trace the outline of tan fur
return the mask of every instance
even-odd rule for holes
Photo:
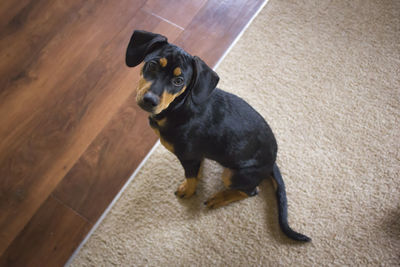
[[[173,153],[174,153],[174,149],[173,144],[170,143],[165,140],[161,135],[159,130],[155,128],[153,128],[156,134],[160,139],[161,144],[168,150]]]
[[[156,114],[158,114],[167,108],[173,101],[173,100],[185,91],[186,87],[184,87],[181,91],[176,94],[172,94],[166,91],[164,91],[162,95],[160,100],[160,104],[157,107],[154,112]]]
[[[237,190],[224,190],[226,191],[221,191],[216,194],[208,200],[207,200],[206,204],[208,208],[218,208],[226,205],[232,202],[238,201],[249,197],[248,196],[247,194],[241,191]]]
[[[202,179],[203,177],[204,162],[204,160],[202,160],[199,170],[197,177],[198,179]]]
[[[225,186],[229,188],[229,187],[231,184],[231,178],[233,174],[233,173],[229,168],[225,168],[223,171],[222,176],[222,180]]]
[[[145,79],[141,76],[141,78],[139,80],[138,85],[136,91],[137,92],[136,99],[137,102],[141,101],[145,93],[150,89],[152,82],[150,82]]]
[[[159,60],[161,67],[165,68],[163,67],[166,67],[168,62],[166,58],[162,58]]]
[[[184,182],[179,186],[176,193],[177,195],[178,196],[182,198],[188,198],[192,196],[195,193],[198,180],[197,178],[186,178]]]
[[[175,68],[173,72],[174,76],[178,76],[182,74],[180,73],[182,73],[180,68],[178,67],[176,68]]]
[[[167,122],[167,118],[166,117],[160,120],[158,120],[156,121],[158,126],[162,128],[163,126],[164,128]]]
[[[186,178],[185,180],[178,188],[176,192],[177,196],[185,198],[188,198],[193,195],[196,189],[198,181],[202,178],[203,171],[204,159],[201,163],[197,176],[198,177]]]
[[[277,191],[278,187],[278,185],[275,179],[276,178],[270,177],[272,178],[271,181],[275,191]]]

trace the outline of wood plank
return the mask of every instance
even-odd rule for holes
[[[138,107],[135,100],[136,93],[133,92],[139,77],[139,68],[131,69],[120,66],[124,76],[132,76],[136,82],[129,80],[125,84],[130,90],[131,94],[122,107],[118,112],[85,152],[58,186],[54,193],[56,197],[93,223],[98,219],[154,144],[158,138],[148,125],[147,114]],[[133,28],[157,32],[167,36],[169,40],[174,41],[182,31],[178,28],[145,12],[140,12],[137,16],[121,34],[121,43],[125,40],[124,46],[128,46],[126,39],[130,37]]]
[[[139,111],[134,100],[134,92],[129,100],[107,126],[99,135],[85,153],[57,187],[54,194],[63,202],[94,223],[99,217],[128,178],[140,161],[140,157],[135,158],[138,154],[144,156],[151,147],[152,140],[155,136],[148,126],[147,120],[144,120],[143,117],[137,118],[138,114],[146,115],[143,112]],[[208,39],[207,45],[217,47],[223,37],[226,43],[228,41],[232,42],[240,31],[234,31],[237,35],[223,36],[219,36],[212,39]],[[220,51],[220,54],[210,61],[215,62],[222,56],[224,51]],[[238,27],[243,28],[247,22],[244,18]],[[178,43],[182,42],[181,35],[177,40]],[[157,29],[153,29],[154,32],[164,33]],[[202,19],[207,17],[203,11]],[[172,38],[168,35],[170,42],[174,42]],[[234,19],[229,22],[234,25]],[[225,27],[232,27],[228,23]],[[249,13],[248,19],[253,15]],[[226,22],[226,17],[221,19]],[[96,207],[91,204],[96,202]],[[193,33],[192,38],[197,37]],[[193,39],[185,39],[191,42]],[[137,73],[132,73],[132,75],[137,75]],[[125,114],[131,114],[130,117]]]
[[[56,49],[50,54],[45,55],[48,66],[40,70],[49,82],[31,87],[26,87],[22,90],[31,96],[21,106],[24,111],[17,121],[19,127],[12,128],[9,124],[5,123],[10,134],[6,137],[0,151],[0,211],[0,255],[14,238],[85,150],[126,98],[131,88],[118,86],[119,83],[126,84],[131,78],[118,75],[119,66],[124,64],[123,56],[129,36],[111,51],[108,45],[113,38],[132,18],[142,5],[133,6],[130,0],[115,2],[106,1],[94,9],[80,10],[84,13],[82,24],[78,22],[72,26],[71,32],[78,28],[78,43],[73,40],[73,46],[63,49],[67,54],[61,53]],[[64,57],[64,64],[60,69],[53,61],[60,56]],[[30,94],[31,90],[36,90],[37,94]],[[79,28],[87,25],[83,31]],[[53,71],[52,66],[58,70]],[[66,39],[72,35],[66,35]]]
[[[205,4],[208,0],[187,1],[189,0],[168,0],[170,1],[162,0],[148,0],[144,6],[143,9],[151,14],[162,18],[172,23],[177,25],[183,29],[190,23],[195,15]]]
[[[146,114],[136,106],[135,94],[132,95],[116,115],[108,126],[102,132],[85,152],[77,163],[66,176],[55,190],[54,195],[67,205],[71,207],[80,214],[86,218],[92,223],[96,222],[128,179],[157,140],[157,136],[154,133],[148,126],[148,120]]]
[[[22,0],[18,1],[8,0],[4,0],[1,2],[0,11],[0,32],[5,30],[7,26],[6,25],[23,9],[32,1],[30,0]]]
[[[163,7],[156,5],[157,1],[149,0],[143,8],[144,0],[126,0],[117,2],[89,0],[60,32],[48,38],[43,47],[37,46],[37,55],[26,67],[23,75],[9,84],[4,98],[0,98],[0,185],[0,254],[12,243],[0,261],[0,265],[15,263],[19,265],[43,263],[42,258],[49,254],[55,259],[62,258],[73,250],[79,235],[82,240],[87,231],[86,228],[71,239],[66,238],[70,233],[64,225],[59,228],[53,226],[52,218],[44,216],[42,210],[50,209],[54,198],[46,199],[62,179],[53,196],[95,222],[153,144],[156,138],[147,124],[146,116],[135,104],[133,91],[138,77],[138,69],[129,69],[124,66],[125,49],[133,28],[164,33],[172,42],[181,33],[181,29],[173,27],[167,23],[179,7],[171,3],[174,12],[165,12]],[[218,46],[227,48],[237,35],[247,22],[252,13],[230,9],[247,8],[254,12],[257,0],[248,1],[242,4],[235,0],[221,1],[210,0],[199,9],[197,2],[191,12],[197,16],[190,23],[184,16],[179,23],[187,28],[176,42],[190,52],[199,55],[212,66],[225,51]],[[50,225],[58,239],[52,243],[51,236],[41,235],[40,225]],[[150,14],[169,17],[160,18],[163,22],[149,18]],[[72,232],[78,223],[71,221],[70,225]],[[51,250],[56,243],[61,244],[55,252]],[[33,218],[32,216],[44,201],[46,201]],[[206,29],[197,23],[207,24]],[[17,255],[25,261],[18,262]],[[31,218],[31,222],[20,232]],[[35,243],[29,243],[31,239],[36,239]],[[148,8],[154,5],[154,12]],[[33,248],[35,244],[39,244],[39,248]],[[61,213],[71,214],[69,210]],[[49,260],[51,264],[60,265]],[[42,223],[38,217],[44,218]]]
[[[31,1],[18,12],[8,23],[0,33],[0,99],[3,99],[12,88],[8,84],[26,75],[25,70],[37,57],[39,51],[45,46],[52,37],[62,30],[67,25],[69,21],[77,17],[76,14],[85,2],[81,0],[72,0],[67,2],[60,0],[51,1],[45,0],[39,0],[35,1]]]
[[[182,46],[185,50],[194,55],[200,56],[209,66],[214,66],[220,58],[229,47],[251,18],[265,2],[265,0],[251,0],[247,1],[237,0],[222,1],[218,0],[209,0],[186,28],[184,32],[178,40],[177,45]]]
[[[0,258],[0,266],[63,266],[80,242],[82,237],[87,234],[92,226],[89,222],[64,205],[53,197],[49,197],[44,203],[32,219]]]
[[[79,19],[72,22],[66,21],[68,27],[61,31],[42,49],[34,62],[25,68],[20,69],[22,74],[7,84],[6,93],[0,97],[0,143],[0,151],[7,150],[7,145],[12,143],[12,138],[24,132],[30,120],[33,120],[41,114],[45,113],[54,100],[61,99],[64,93],[69,91],[69,89],[81,74],[96,57],[101,56],[100,54],[109,41],[122,29],[140,8],[145,0],[135,0],[136,4],[129,0],[120,1],[116,4],[109,1],[93,1],[88,1],[78,12],[74,12]],[[3,61],[0,65],[6,65]]]

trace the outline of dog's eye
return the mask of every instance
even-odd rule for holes
[[[147,64],[146,69],[149,71],[156,71],[158,66],[156,62],[152,61],[149,61]]]
[[[175,77],[172,79],[172,83],[176,86],[182,86],[184,82],[183,78],[181,77]]]

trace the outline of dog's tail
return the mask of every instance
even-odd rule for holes
[[[287,202],[285,186],[279,169],[276,163],[274,163],[272,174],[277,184],[276,194],[278,202],[279,223],[282,230],[288,237],[294,240],[308,242],[312,239],[291,229],[288,223]]]

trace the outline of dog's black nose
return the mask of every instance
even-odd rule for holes
[[[160,100],[158,96],[151,92],[149,92],[145,94],[143,98],[143,103],[151,107],[155,107],[159,104],[159,100]]]

